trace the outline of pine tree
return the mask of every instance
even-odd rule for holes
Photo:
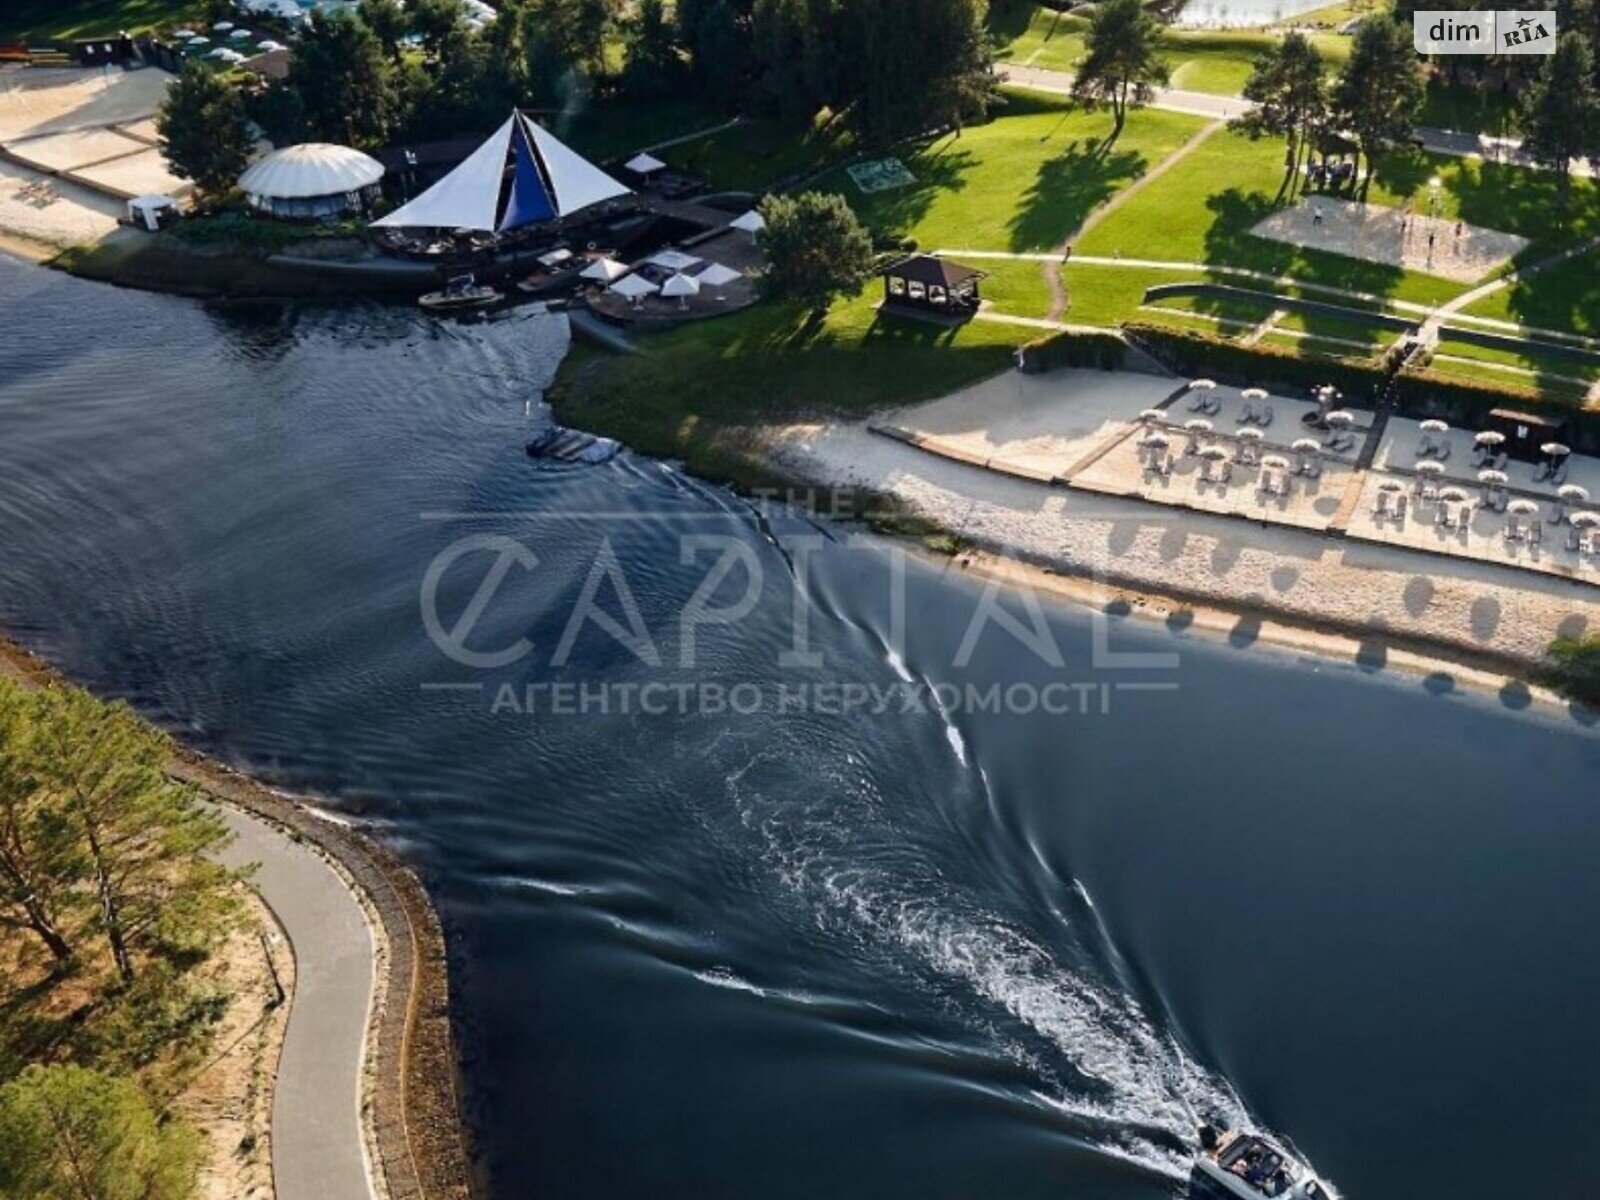
[[[1110,142],[1121,135],[1130,108],[1149,104],[1155,88],[1168,82],[1169,68],[1159,54],[1160,26],[1139,0],[1106,0],[1096,8],[1086,35],[1086,57],[1076,65],[1072,96],[1080,103],[1092,108],[1105,103],[1113,110],[1114,126]]]
[[[199,64],[189,64],[170,88],[156,123],[162,151],[174,175],[193,181],[202,195],[215,198],[231,190],[248,164],[254,141],[250,131],[243,101],[238,89],[221,75]]]
[[[1366,162],[1362,193],[1369,187],[1377,156],[1413,135],[1415,119],[1425,97],[1425,84],[1409,27],[1401,25],[1385,13],[1365,18],[1356,28],[1350,57],[1334,88],[1333,113],[1340,124],[1353,132]]]
[[[1525,132],[1524,148],[1537,162],[1556,172],[1564,196],[1569,188],[1573,161],[1583,155],[1600,153],[1600,97],[1595,89],[1593,55],[1582,35],[1568,31],[1560,36],[1554,53],[1546,59],[1536,81],[1526,94],[1522,112],[1522,126]]]
[[[204,1146],[194,1130],[178,1118],[159,1119],[135,1082],[74,1065],[34,1066],[0,1089],[0,1195],[9,1200],[189,1200],[195,1193]]]
[[[308,130],[320,139],[358,146],[379,145],[387,138],[397,105],[393,85],[393,66],[371,28],[350,14],[316,10],[296,44],[288,78],[301,97]]]
[[[34,769],[35,698],[9,679],[0,679],[0,925],[25,930],[37,937],[58,964],[74,957],[66,919],[74,904],[73,888],[84,879],[85,866],[68,820],[39,785]]]
[[[815,313],[825,309],[835,296],[858,294],[872,270],[871,240],[857,217],[841,196],[833,193],[806,192],[793,197],[773,194],[763,203],[762,211],[767,224],[761,240],[769,262],[765,283],[774,296],[800,303]]]
[[[1257,59],[1242,94],[1258,106],[1237,124],[1255,138],[1264,133],[1283,137],[1287,143],[1285,189],[1292,193],[1293,182],[1299,175],[1316,132],[1325,124],[1328,112],[1328,92],[1323,75],[1323,62],[1313,43],[1297,30]]]

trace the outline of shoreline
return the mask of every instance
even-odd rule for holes
[[[371,1116],[364,1119],[377,1154],[377,1193],[391,1200],[471,1200],[481,1194],[461,1102],[461,1069],[450,1018],[447,950],[442,924],[418,876],[395,855],[352,826],[323,814],[310,800],[285,793],[175,741],[169,774],[201,789],[210,798],[310,846],[329,862],[374,924],[375,953],[380,957],[374,988],[365,1075]],[[0,667],[36,684],[73,685],[69,677],[0,630]]]

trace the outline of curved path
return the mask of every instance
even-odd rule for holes
[[[272,1118],[272,1161],[277,1200],[370,1200],[374,1196],[365,1153],[361,1114],[361,1088],[369,1018],[374,996],[376,957],[372,933],[362,908],[342,878],[322,856],[261,819],[226,804],[218,812],[236,838],[221,857],[229,866],[258,865],[252,881],[285,930],[295,954],[296,980],[276,1081]]]

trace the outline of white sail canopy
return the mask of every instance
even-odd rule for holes
[[[517,111],[477,150],[449,174],[406,205],[374,223],[381,227],[424,227],[500,232],[552,217],[564,217],[597,203],[628,194],[629,190]],[[504,188],[508,166],[514,167],[512,187]]]

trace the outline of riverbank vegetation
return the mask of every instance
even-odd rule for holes
[[[21,1200],[82,1196],[136,1196],[150,1200],[183,1200],[192,1195],[203,1154],[200,1135],[173,1110],[174,1102],[206,1058],[229,997],[207,980],[207,960],[242,919],[237,877],[210,858],[227,841],[224,826],[191,789],[165,775],[169,743],[124,706],[104,704],[78,690],[52,686],[31,690],[0,676],[0,976],[0,1195]]]

